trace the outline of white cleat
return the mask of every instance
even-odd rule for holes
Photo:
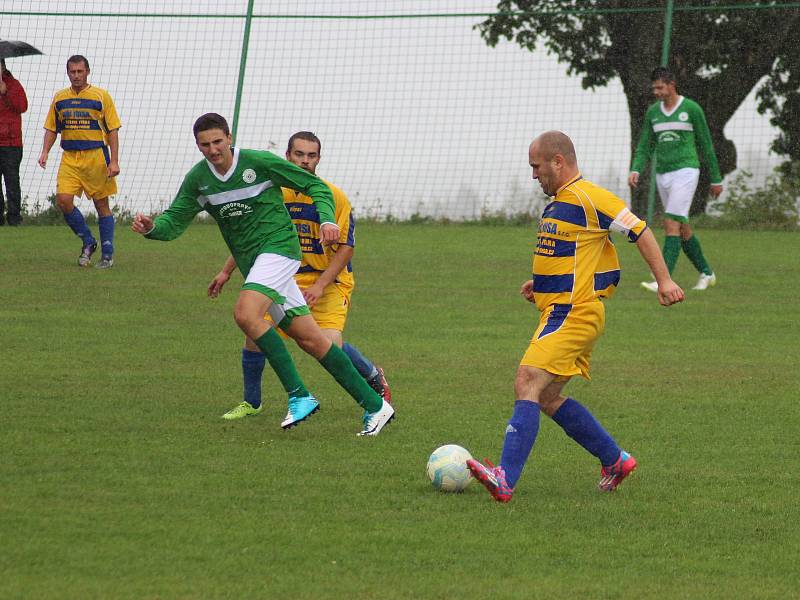
[[[697,284],[691,289],[696,290],[705,290],[710,287],[713,287],[716,283],[716,277],[714,273],[707,275],[702,273],[699,278]]]
[[[658,290],[658,284],[655,280],[650,282],[641,282],[641,287],[652,292],[656,293]]]
[[[374,413],[365,412],[363,419],[364,429],[356,435],[360,436],[377,436],[380,432],[395,416],[395,410],[391,404],[384,400],[380,409]]]

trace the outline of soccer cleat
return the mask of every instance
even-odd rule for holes
[[[507,484],[504,469],[500,466],[495,467],[487,458],[485,461],[489,466],[488,467],[474,459],[471,458],[466,461],[467,466],[474,477],[488,490],[491,495],[497,502],[506,503],[512,499],[514,490]]]
[[[222,418],[226,420],[233,420],[242,418],[248,416],[254,416],[260,414],[264,408],[263,403],[256,408],[244,401],[222,415]]]
[[[289,398],[288,405],[288,412],[281,424],[282,429],[288,429],[297,425],[305,420],[319,410],[319,403],[312,395],[302,397],[293,396]]]
[[[389,385],[385,377],[384,369],[376,365],[377,374],[372,379],[368,380],[368,384],[387,402],[391,403],[391,393]]]
[[[705,290],[710,287],[713,287],[716,283],[716,277],[714,273],[710,275],[704,274],[706,273],[701,273],[697,283],[692,289],[695,290]]]
[[[103,257],[95,266],[96,269],[107,269],[113,267],[113,259],[110,257]]]
[[[598,489],[602,491],[614,491],[617,487],[637,466],[635,458],[623,450],[614,465],[601,467],[601,478],[598,484]]]
[[[658,292],[658,284],[655,280],[650,282],[641,282],[641,287],[652,292]]]
[[[363,418],[364,427],[362,431],[357,434],[359,436],[377,436],[380,432],[395,416],[395,411],[391,404],[384,400],[380,409],[373,413],[365,412]]]
[[[97,243],[93,242],[92,244],[88,244],[83,246],[78,261],[78,265],[82,267],[87,267],[91,262],[91,258],[97,248]]]

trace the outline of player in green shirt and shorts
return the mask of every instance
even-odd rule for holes
[[[631,187],[638,186],[640,174],[654,153],[656,158],[656,183],[664,208],[665,240],[663,250],[664,259],[671,275],[682,249],[701,275],[693,290],[704,290],[716,284],[716,278],[703,253],[700,243],[688,222],[689,211],[699,179],[700,165],[698,146],[711,176],[710,194],[717,198],[722,192],[722,179],[709,130],[703,110],[697,103],[677,94],[674,75],[665,67],[657,67],[652,74],[652,91],[659,101],[650,106],[645,115],[645,121],[634,156],[628,182]],[[657,282],[642,282],[643,288],[657,292]]]
[[[245,279],[234,310],[235,321],[248,338],[254,341],[275,371],[289,397],[289,411],[281,426],[287,429],[301,422],[319,409],[319,403],[306,388],[282,339],[264,318],[267,313],[303,350],[312,355],[365,410],[361,435],[375,436],[394,418],[394,408],[377,394],[359,374],[346,354],[326,337],[314,320],[294,277],[302,257],[297,233],[283,202],[281,187],[290,188],[311,196],[320,216],[320,243],[327,244],[337,242],[340,232],[334,218],[333,197],[327,185],[316,176],[269,152],[234,148],[226,119],[217,114],[209,112],[196,120],[193,130],[197,146],[205,158],[195,165],[185,177],[176,197],[168,209],[156,219],[137,213],[131,229],[149,239],[170,241],[181,235],[197,214],[204,210],[214,218],[237,266]]]

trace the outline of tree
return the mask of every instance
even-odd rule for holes
[[[800,95],[790,93],[793,82],[786,83],[788,71],[800,78],[800,60],[796,56],[797,29],[800,24],[800,10],[775,8],[763,9],[730,9],[735,4],[753,6],[753,0],[705,0],[702,11],[686,3],[675,2],[668,66],[675,73],[679,92],[698,101],[705,110],[723,176],[737,167],[735,145],[723,135],[724,126],[754,87],[767,76],[764,94],[776,94],[794,98],[794,116],[800,109]],[[607,0],[501,0],[497,12],[476,27],[488,45],[495,46],[502,37],[534,52],[541,44],[567,65],[568,74],[581,76],[585,90],[604,86],[615,77],[620,78],[628,104],[631,134],[631,152],[635,148],[642,126],[644,113],[653,100],[650,90],[650,73],[660,62],[665,21],[663,0],[643,0],[635,2]],[[762,97],[763,110],[778,111],[776,125],[795,130],[790,139],[800,155],[800,132],[790,115],[786,115],[789,124],[780,120],[785,102],[770,103]],[[704,171],[692,209],[693,214],[705,211],[708,174]],[[641,213],[646,205],[647,179],[643,173],[643,180],[634,197],[633,208]]]

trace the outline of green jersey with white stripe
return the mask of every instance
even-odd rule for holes
[[[722,180],[710,133],[703,110],[696,102],[681,96],[673,109],[667,112],[662,102],[657,102],[650,106],[645,115],[645,123],[634,156],[631,171],[640,173],[655,152],[656,159],[656,172],[660,174],[675,171],[682,168],[699,168],[698,147],[705,163],[709,170],[712,184],[721,184]]]
[[[319,214],[321,223],[328,222],[335,223],[333,197],[329,188],[320,178],[269,152],[234,148],[232,165],[225,175],[220,175],[208,161],[202,160],[193,167],[186,176],[175,199],[167,210],[155,219],[153,229],[145,236],[151,239],[166,241],[173,240],[182,234],[197,214],[204,210],[214,218],[242,275],[246,277],[259,254],[272,253],[298,260],[302,258],[297,232],[283,201],[281,186],[302,192],[312,198]]]

